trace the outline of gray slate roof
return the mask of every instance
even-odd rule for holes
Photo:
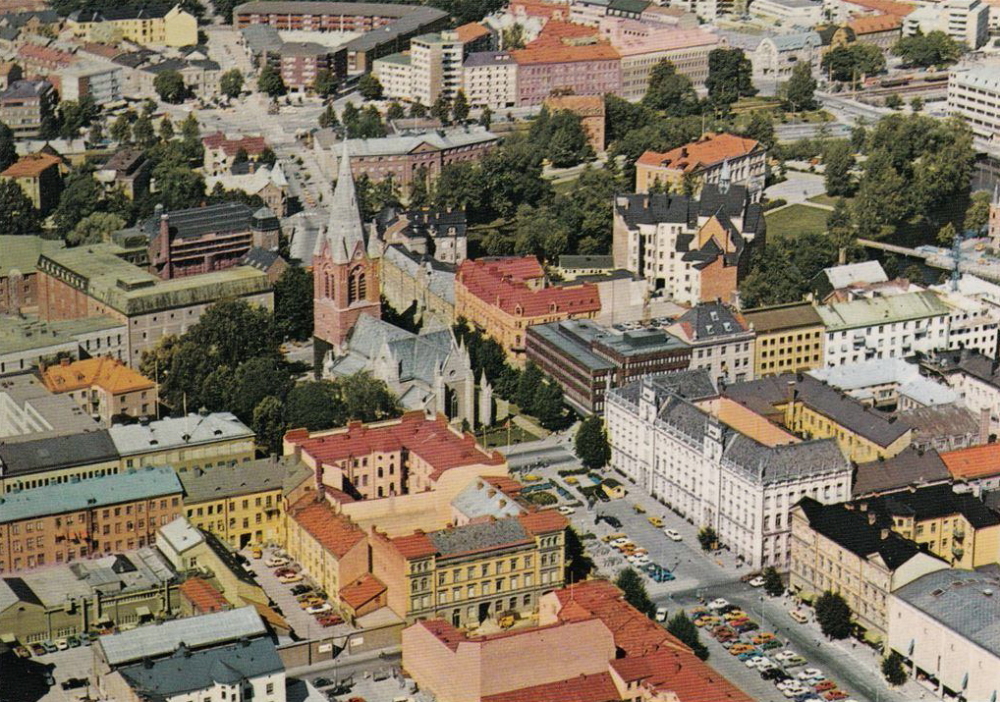
[[[440,555],[444,557],[460,555],[529,542],[531,537],[516,517],[487,522],[470,524],[459,527],[431,532],[428,537]]]
[[[301,474],[304,467],[307,475],[309,470],[300,460],[291,455],[273,459],[270,457],[233,465],[215,466],[207,469],[183,470],[177,474],[185,491],[185,504],[194,503],[240,495],[255,493],[271,489],[275,490],[284,489],[289,474]]]
[[[111,438],[109,431],[103,430],[35,439],[11,441],[0,441],[0,464],[7,477],[27,475],[39,472],[117,461],[119,454]]]
[[[953,569],[940,570],[923,576],[895,591],[894,595],[960,635],[995,655],[1000,655],[1000,578],[994,569],[988,568],[978,572]]]
[[[124,456],[147,452],[151,450],[165,450],[173,447],[190,446],[239,438],[253,438],[254,432],[231,413],[221,412],[208,414],[204,416],[190,413],[185,417],[170,417],[144,424],[121,425],[112,426],[109,431],[111,438],[119,452]]]
[[[949,482],[951,475],[936,450],[919,451],[911,446],[886,461],[876,461],[857,465],[851,494],[856,497],[882,492],[904,489],[912,485],[930,484]]]

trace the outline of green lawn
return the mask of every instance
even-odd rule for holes
[[[767,234],[769,238],[778,237],[794,237],[804,233],[822,233],[826,231],[826,220],[829,212],[821,209],[802,204],[796,204],[766,214]]]
[[[831,206],[831,207],[835,206],[837,202],[840,198],[834,197],[824,193],[808,198],[808,201],[823,205]],[[851,203],[852,198],[844,198],[847,204]]]
[[[486,430],[485,448],[506,448],[508,440],[508,431],[504,426],[490,428]],[[526,431],[516,424],[511,423],[510,432],[510,444],[515,445],[519,443],[537,440],[539,438]],[[483,433],[480,429],[476,434],[477,439],[482,445],[483,441]]]

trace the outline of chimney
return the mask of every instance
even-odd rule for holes
[[[65,357],[64,357],[60,359],[60,366],[64,367],[68,367],[70,364],[70,359]]]
[[[868,515],[868,524],[870,525],[874,525],[876,521],[876,516],[873,512],[868,512],[867,517]]]
[[[162,277],[169,279],[171,277],[170,264],[170,253],[171,241],[169,221],[169,214],[162,211],[162,204],[159,207],[160,216],[159,227],[159,262],[162,266]]]
[[[985,407],[980,410],[979,423],[979,444],[984,445],[989,442],[990,432],[990,408]]]

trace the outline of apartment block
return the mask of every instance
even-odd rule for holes
[[[255,434],[231,413],[201,413],[177,417],[167,417],[157,420],[142,420],[138,423],[115,425],[109,429],[109,435],[120,456],[123,469],[136,468],[154,465],[170,465],[178,472],[199,469],[207,469],[251,462],[255,457]]]
[[[114,419],[123,416],[137,417],[153,415],[157,409],[158,395],[157,384],[113,357],[103,356],[72,362],[65,358],[60,364],[41,368],[42,381],[51,392],[58,394],[65,393],[86,412],[105,427],[110,427]]]
[[[517,75],[518,107],[538,105],[555,92],[566,92],[578,95],[590,95],[621,94],[621,75],[620,54],[611,46],[604,44],[588,44],[584,45],[549,45],[514,50],[510,53],[518,68]]]
[[[180,515],[182,486],[170,467],[149,468],[73,482],[55,484],[5,495],[3,509],[0,513],[0,571],[16,571],[71,561],[101,553],[139,548],[155,542],[157,529]]]
[[[742,315],[722,303],[714,302],[697,305],[674,320],[672,324],[666,327],[666,331],[690,347],[689,369],[707,369],[712,382],[742,382],[753,378],[753,363],[755,351],[755,332],[751,330]]]
[[[7,89],[0,93],[0,120],[10,128],[16,138],[30,139],[39,137],[43,120],[52,114],[58,99],[52,85],[46,80],[18,80],[11,83]]]
[[[912,36],[918,33],[928,34],[933,31],[942,31],[953,39],[964,44],[971,50],[976,50],[987,42],[989,35],[989,21],[990,5],[982,0],[944,0],[940,3],[921,6],[903,18],[903,36]]]
[[[985,65],[961,70],[953,70],[949,73],[948,84],[947,105],[949,113],[959,117],[965,122],[976,137],[991,143],[1000,137],[1000,65]]]
[[[198,43],[196,18],[178,5],[166,5],[126,5],[96,10],[85,9],[72,12],[67,18],[67,25],[76,37],[89,42],[115,43],[124,39],[141,45],[180,47],[193,46]]]
[[[621,97],[628,100],[640,100],[646,93],[653,68],[662,61],[667,60],[673,63],[678,73],[689,78],[695,86],[702,86],[708,76],[708,55],[712,50],[725,46],[726,42],[718,34],[697,29],[658,25],[619,18],[606,17],[600,21],[601,35],[612,44],[621,56]]]
[[[452,101],[462,86],[463,45],[455,31],[444,31],[440,33],[423,35],[413,38],[410,43],[410,56],[413,74],[412,100],[426,106],[432,106],[441,95]]]
[[[502,51],[483,51],[468,54],[463,65],[463,89],[471,106],[476,107],[488,107],[494,111],[507,109],[516,106],[518,97],[517,77],[518,67],[510,53]]]
[[[789,372],[800,372],[823,367],[823,347],[825,328],[820,317],[811,303],[790,303],[783,305],[745,310],[743,316],[749,326],[756,334],[754,361],[754,376],[758,378]]]
[[[111,63],[104,64],[94,61],[78,61],[58,71],[60,99],[78,101],[89,97],[96,105],[105,105],[123,99],[123,68]]]
[[[719,185],[726,182],[744,186],[751,191],[762,190],[766,174],[766,151],[757,141],[725,133],[717,134],[709,132],[693,142],[664,153],[649,151],[642,154],[636,163],[636,193],[647,193],[656,185],[674,192],[680,191],[685,179],[694,179],[695,190],[700,192],[702,186],[706,184]]]
[[[62,175],[63,161],[57,156],[43,152],[20,156],[20,158],[0,173],[0,179],[16,183],[37,211],[45,215],[57,206],[62,188]]]

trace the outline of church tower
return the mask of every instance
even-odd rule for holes
[[[348,151],[348,143],[345,139],[327,226],[321,231],[317,239],[313,257],[314,295],[314,336],[318,342],[317,347],[326,345],[335,350],[343,349],[352,327],[363,313],[380,318],[380,287],[378,261],[367,246],[353,179]]]

